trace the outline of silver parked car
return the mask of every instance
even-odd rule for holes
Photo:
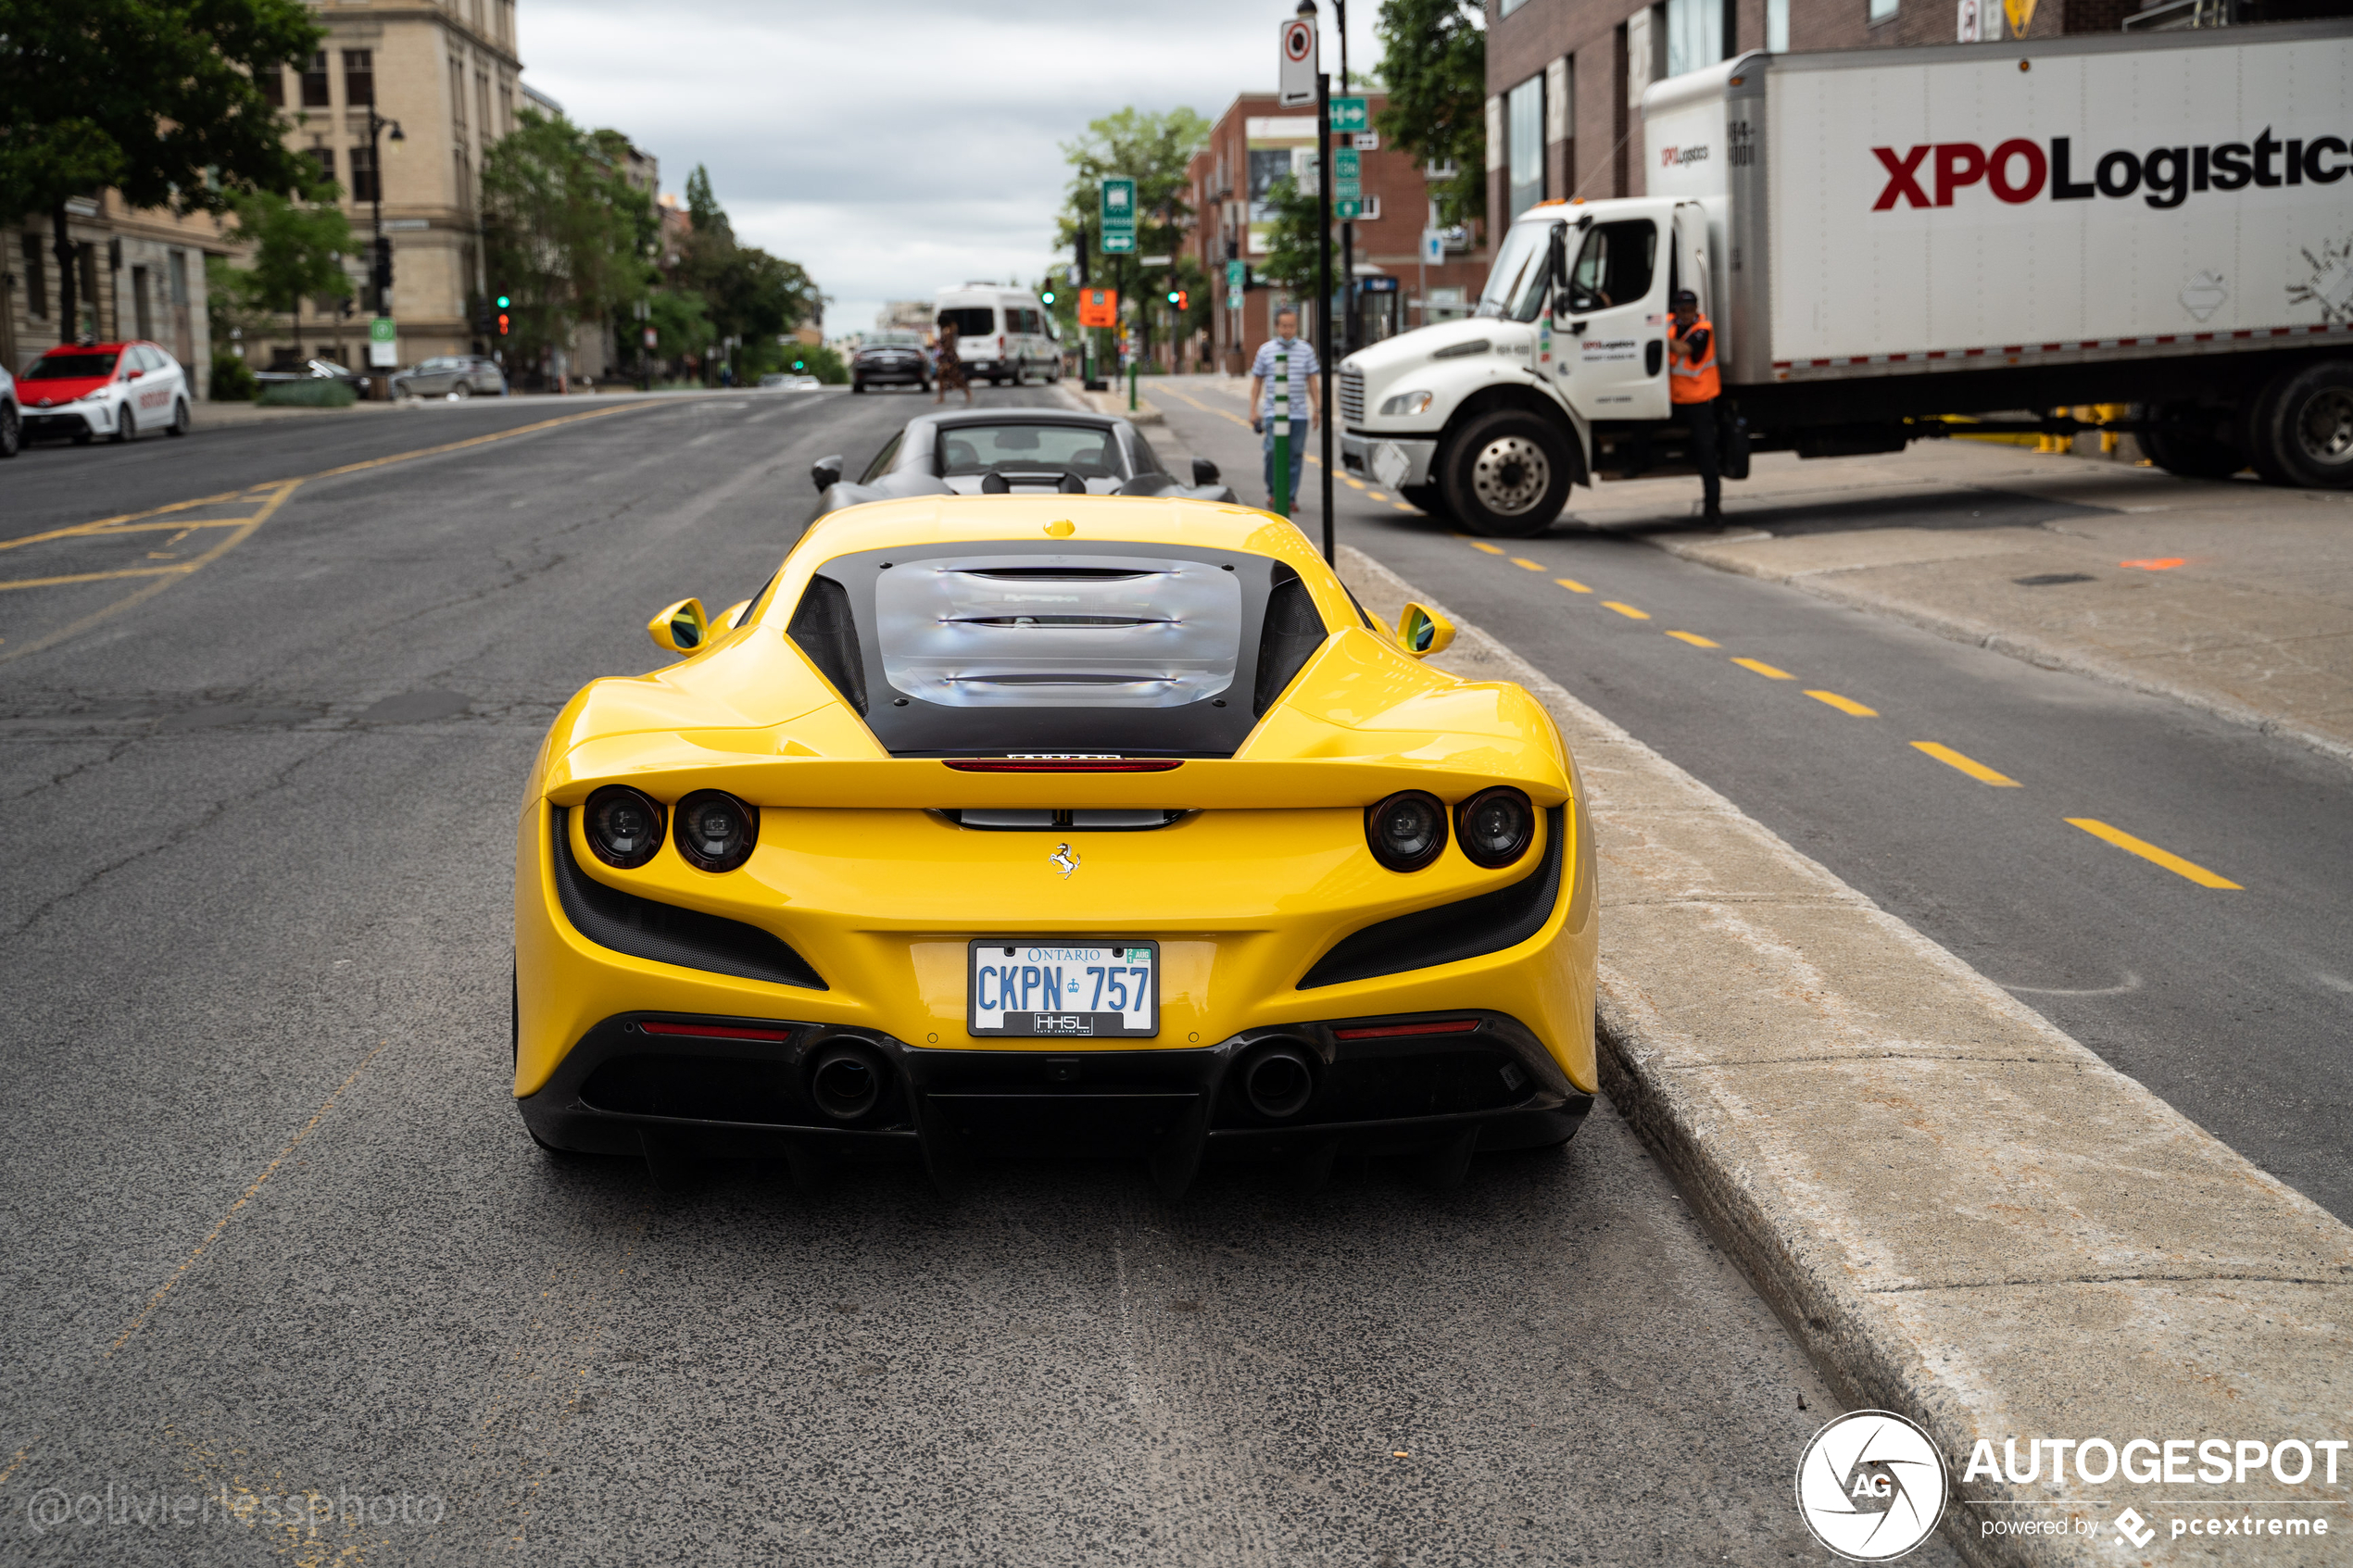
[[[508,390],[504,374],[497,362],[485,357],[467,355],[431,358],[391,377],[393,396],[464,398],[475,395],[505,395]]]

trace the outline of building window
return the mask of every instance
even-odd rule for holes
[[[29,313],[33,320],[48,320],[49,309],[44,242],[41,236],[26,231],[21,237],[23,261]]]
[[[1499,17],[1510,15],[1525,3],[1525,0],[1499,0],[1498,6],[1498,13]]]
[[[330,89],[327,55],[321,51],[314,54],[302,74],[301,82],[302,104],[304,107],[325,107],[330,106]]]
[[[319,145],[308,150],[308,155],[318,165],[321,181],[332,183],[335,179],[335,162],[333,149]]]
[[[1543,79],[1540,73],[1509,92],[1505,104],[1507,203],[1509,217],[1514,219],[1545,196],[1545,164],[1542,137],[1544,122]]]
[[[1892,19],[1897,15],[1898,0],[1868,0],[1869,22],[1874,25]]]
[[[465,74],[461,62],[454,59],[450,61],[451,99],[455,123],[461,128],[466,122]]]
[[[283,74],[281,69],[273,65],[258,70],[254,78],[256,85],[264,100],[274,107],[284,107]]]
[[[351,183],[350,193],[353,200],[359,203],[373,203],[382,200],[373,148],[367,146],[354,146],[347,155]]]
[[[345,99],[347,107],[372,106],[375,101],[373,92],[372,50],[343,50],[342,55],[345,81]]]
[[[1790,52],[1790,0],[1767,0],[1765,49],[1769,53],[1780,54]]]
[[[1722,0],[1666,0],[1665,12],[1667,44],[1666,74],[1672,78],[1716,63],[1725,57],[1724,10]],[[1882,0],[1869,0],[1873,6]]]

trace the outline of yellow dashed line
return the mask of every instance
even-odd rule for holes
[[[1635,620],[1645,621],[1651,619],[1648,613],[1629,605],[1617,601],[1604,601],[1604,606],[1620,614]]]
[[[1721,646],[1718,643],[1698,634],[1683,631],[1669,631],[1665,633],[1673,638],[1697,647],[1707,648],[1716,648]]]
[[[2017,781],[1940,743],[1916,740],[1910,744],[1917,749],[1987,784],[2001,787],[2022,787]]]
[[[1539,563],[1523,558],[1514,557],[1510,558],[1513,565],[1534,571],[1542,571],[1546,569]]]
[[[1362,482],[1350,475],[1340,475],[1342,482],[1353,488],[1363,491],[1367,488]]]
[[[2068,818],[2070,823],[2092,834],[2206,887],[2218,889],[2243,890],[2242,885],[2217,873],[2097,820],[2086,818]]]
[[[1409,504],[1401,502],[1392,503],[1396,510],[1410,512],[1418,512],[1419,508]]]
[[[1503,547],[1479,540],[1474,539],[1469,541],[1473,547],[1484,553],[1498,556],[1506,554]]]
[[[1795,679],[1790,673],[1759,660],[1743,657],[1736,657],[1730,660],[1739,666],[1771,679],[1781,680]]]
[[[1829,690],[1810,689],[1805,694],[1852,716],[1877,717],[1877,710]]]
[[[1380,491],[1367,490],[1368,497],[1377,502],[1388,502],[1390,498]]]
[[[1557,584],[1572,592],[1579,594],[1591,594],[1594,591],[1589,586],[1574,580],[1564,577],[1554,579]]]

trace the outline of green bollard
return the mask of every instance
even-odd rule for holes
[[[1291,514],[1293,497],[1290,494],[1290,462],[1289,356],[1287,348],[1278,346],[1275,358],[1275,375],[1271,392],[1271,416],[1273,434],[1272,495],[1274,510],[1288,519]]]

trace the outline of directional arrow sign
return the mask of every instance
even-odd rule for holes
[[[1341,96],[1329,99],[1329,127],[1334,132],[1353,133],[1370,130],[1366,98],[1363,96]]]
[[[1137,182],[1130,177],[1107,177],[1100,184],[1100,213],[1102,251],[1107,254],[1129,254],[1136,249],[1137,197]]]

